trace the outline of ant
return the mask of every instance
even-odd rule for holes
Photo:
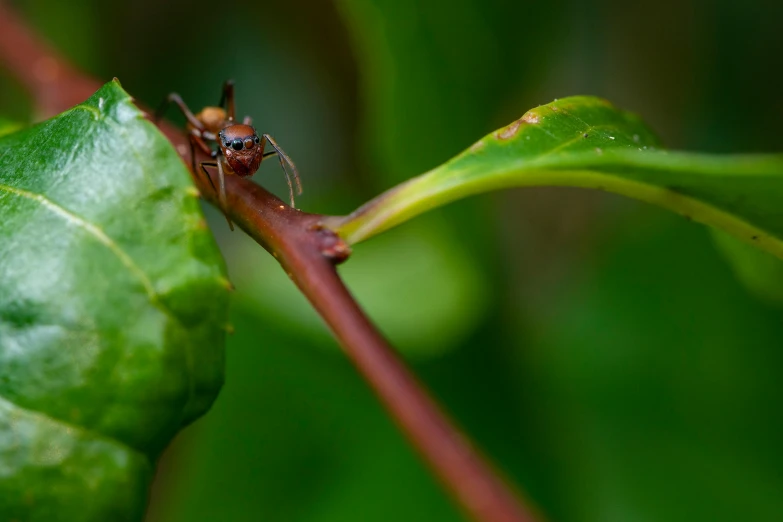
[[[195,147],[215,160],[199,162],[199,167],[204,173],[213,189],[218,194],[221,207],[232,231],[233,225],[226,212],[225,174],[235,174],[241,177],[250,177],[257,171],[263,159],[276,153],[288,183],[291,206],[294,207],[294,190],[286,164],[290,169],[296,183],[298,195],[303,192],[296,166],[270,135],[265,133],[259,138],[250,117],[246,116],[241,124],[235,121],[234,83],[231,79],[224,83],[221,97],[218,106],[205,107],[201,112],[194,115],[177,93],[170,93],[155,113],[155,123],[159,121],[170,103],[176,104],[188,122],[186,128],[189,135],[192,169],[196,173],[196,162]],[[205,167],[216,167],[218,172],[219,187],[218,191]],[[268,152],[263,152],[267,142],[275,150]],[[216,142],[217,150],[211,149],[207,141]]]

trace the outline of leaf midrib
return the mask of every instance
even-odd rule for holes
[[[100,228],[74,213],[66,209],[43,195],[9,186],[4,184],[0,184],[0,190],[21,197],[37,202],[43,207],[64,219],[67,222],[84,230],[111,251],[129,271],[133,275],[140,281],[152,303],[162,307],[157,293],[154,288],[150,279],[125,251],[116,243]],[[170,310],[165,311],[170,314]]]

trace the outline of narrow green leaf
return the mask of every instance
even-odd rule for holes
[[[723,156],[663,151],[648,128],[635,116],[617,109],[605,101],[594,97],[578,96],[559,100],[533,109],[512,124],[489,135],[449,162],[384,193],[348,216],[328,218],[324,224],[338,232],[351,243],[356,243],[403,222],[423,212],[463,197],[499,188],[529,186],[569,186],[605,190],[659,205],[694,220],[719,228],[744,241],[783,258],[783,155],[745,155]]]
[[[104,86],[86,102],[50,120],[0,138],[0,520],[37,521],[133,521],[141,519],[146,502],[146,491],[155,459],[180,428],[208,410],[223,382],[224,329],[227,315],[227,286],[223,261],[201,215],[194,187],[176,152],[115,81]]]

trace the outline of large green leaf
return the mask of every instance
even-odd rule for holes
[[[517,186],[572,186],[610,191],[656,204],[682,214],[691,219],[720,228],[783,259],[783,155],[726,156],[660,151],[656,138],[637,117],[617,109],[604,100],[592,97],[568,97],[534,109],[512,124],[489,135],[452,160],[383,194],[348,216],[326,219],[324,224],[336,230],[352,243],[365,239],[430,209],[469,195],[499,188]]]
[[[155,459],[179,429],[208,410],[223,382],[224,334],[228,295],[224,264],[199,209],[196,192],[176,152],[114,81],[104,86],[86,102],[50,120],[0,138],[0,520],[35,521],[139,521],[146,502],[146,490]]]

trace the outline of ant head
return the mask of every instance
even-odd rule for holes
[[[235,173],[242,177],[254,174],[260,165],[263,156],[263,152],[260,146],[260,140],[254,128],[248,125],[240,124],[231,124],[221,130],[218,134],[218,145],[228,164]]]

